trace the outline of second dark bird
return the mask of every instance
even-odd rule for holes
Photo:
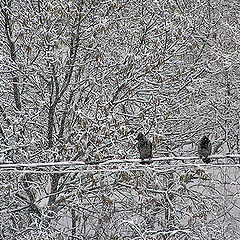
[[[138,133],[136,140],[138,140],[137,147],[140,155],[140,159],[143,161],[140,163],[145,164],[149,164],[151,163],[150,158],[152,158],[152,143],[148,140],[147,140],[145,136],[140,132],[141,133]],[[144,159],[149,159],[148,161],[144,161]]]
[[[209,160],[208,156],[211,155],[212,146],[210,141],[208,137],[204,136],[200,139],[198,146],[198,152],[199,156],[205,164],[206,163],[210,163],[210,158]]]

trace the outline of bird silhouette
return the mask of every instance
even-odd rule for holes
[[[136,140],[138,140],[137,146],[140,156],[141,161],[142,159],[141,163],[144,164],[148,163],[149,164],[151,163],[150,158],[152,158],[152,143],[148,140],[147,140],[145,136],[140,132],[141,133],[138,133]],[[149,159],[148,161],[144,161],[144,159]]]
[[[208,156],[211,155],[212,146],[210,141],[208,137],[204,136],[200,139],[198,146],[198,152],[199,156],[205,164],[206,163],[210,163],[210,158],[209,160]]]

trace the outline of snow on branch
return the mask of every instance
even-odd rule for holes
[[[53,162],[28,163],[17,163],[12,164],[12,163],[7,164],[9,163],[0,164],[0,167],[1,171],[5,169],[9,169],[36,168],[42,167],[40,168],[49,167],[67,167],[88,166],[93,165],[100,166],[104,166],[112,164],[136,163],[141,163],[141,159],[110,159],[112,160],[98,161],[93,162],[75,161]],[[234,166],[240,167],[240,164],[221,164],[217,163],[217,164],[212,161],[212,163],[208,164],[202,163],[199,157],[194,156],[186,157],[177,157],[173,156],[175,157],[167,157],[153,158],[151,159],[151,163],[156,162],[183,161],[181,165],[174,165],[174,167],[193,166],[199,165],[204,166],[202,165],[211,166],[221,166],[236,167]],[[225,155],[213,155],[208,157],[213,160],[217,160],[229,158],[233,159],[235,158],[239,158],[240,160],[240,155],[238,154],[229,154]],[[199,160],[199,162],[195,163],[184,163],[189,161],[191,160]],[[146,164],[148,165],[142,165],[143,167],[146,166],[151,166],[151,164]],[[170,167],[171,165],[167,164],[169,165],[165,165]]]

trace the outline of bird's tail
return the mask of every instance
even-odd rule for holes
[[[208,164],[209,163],[211,162],[209,158],[205,157],[207,158],[204,158],[202,159],[204,163]]]

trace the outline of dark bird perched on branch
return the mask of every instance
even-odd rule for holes
[[[209,160],[208,156],[211,155],[212,146],[210,140],[209,141],[208,137],[204,136],[200,139],[198,146],[198,152],[199,156],[203,161],[205,163],[210,163],[210,158]]]
[[[148,140],[147,140],[145,136],[140,132],[141,133],[138,133],[136,140],[138,140],[137,147],[140,154],[140,159],[143,161],[140,163],[144,164],[148,163],[149,164],[152,162],[150,161],[144,161],[144,159],[148,159],[152,158],[152,143]]]

